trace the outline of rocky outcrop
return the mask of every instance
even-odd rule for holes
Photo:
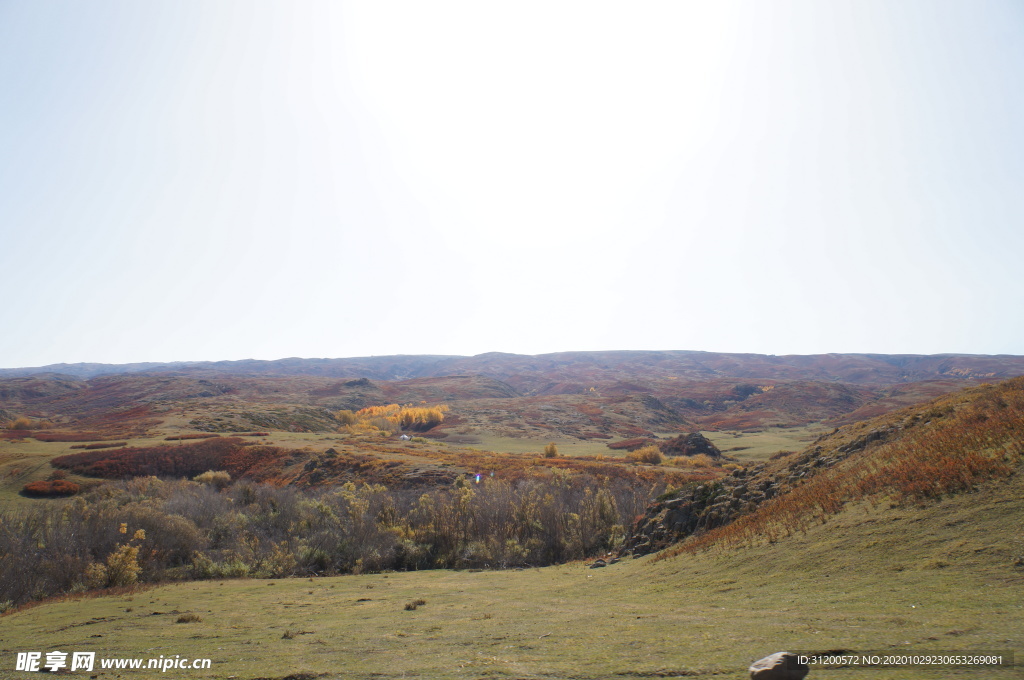
[[[728,523],[740,514],[752,510],[760,502],[774,496],[777,492],[779,481],[771,478],[760,479],[759,474],[765,469],[763,464],[749,470],[736,470],[731,476],[686,487],[678,491],[671,497],[652,504],[637,522],[620,553],[639,556],[660,550],[694,533],[710,530]]]
[[[708,439],[699,432],[695,432],[685,435],[680,435],[659,445],[663,454],[670,456],[691,456],[703,454],[716,458],[723,456],[721,451]]]
[[[619,554],[637,557],[663,549],[692,535],[726,525],[740,516],[754,511],[762,504],[782,494],[822,470],[830,468],[873,443],[885,441],[900,428],[872,430],[851,440],[827,446],[828,434],[810,448],[799,454],[793,454],[782,459],[758,464],[750,468],[736,470],[726,477],[686,486],[650,505],[632,528]]]

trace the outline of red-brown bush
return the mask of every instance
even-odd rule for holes
[[[30,482],[23,487],[22,492],[24,495],[34,497],[65,497],[77,494],[80,490],[80,485],[61,479],[54,480]]]
[[[226,470],[236,479],[251,472],[261,477],[267,476],[270,468],[278,469],[280,460],[288,453],[278,447],[248,446],[240,439],[232,437],[218,437],[187,444],[124,448],[117,451],[89,451],[56,457],[50,462],[54,467],[67,469],[81,475],[111,479],[125,479],[136,476],[193,477],[208,470]]]
[[[104,435],[98,432],[47,432],[45,433],[36,433],[33,437],[39,441],[48,442],[82,442],[104,440]]]
[[[615,442],[611,442],[606,445],[609,449],[618,450],[625,450],[632,451],[654,443],[654,440],[647,438],[633,438],[629,439],[626,439]]]

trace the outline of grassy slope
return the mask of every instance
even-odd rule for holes
[[[178,654],[214,659],[213,671],[187,671],[187,677],[281,678],[296,672],[343,678],[527,678],[694,677],[746,678],[749,661],[781,649],[921,652],[1012,651],[1024,662],[1024,569],[1014,564],[1024,555],[1024,478],[1020,476],[922,507],[856,504],[822,525],[772,544],[675,558],[651,564],[649,558],[630,560],[600,570],[573,565],[510,572],[431,571],[302,580],[201,582],[158,587],[134,594],[45,604],[0,618],[0,677],[34,677],[12,672],[15,651],[67,650],[150,657]],[[1024,675],[1020,668],[968,670],[914,668],[813,670],[810,679],[1018,678]],[[177,612],[194,612],[203,618],[199,623],[176,624]],[[121,671],[124,678],[160,677],[143,671]],[[405,603],[422,597],[428,604],[405,612]]]

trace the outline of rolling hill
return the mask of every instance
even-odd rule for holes
[[[297,431],[331,429],[330,412],[392,402],[446,402],[452,407],[452,417],[438,434],[558,437],[579,440],[636,436],[698,428],[708,430],[745,430],[769,427],[797,427],[813,423],[836,425],[874,416],[974,384],[1024,374],[1024,357],[953,355],[854,355],[774,356],[675,351],[625,352],[576,352],[531,356],[492,353],[473,357],[415,356],[122,365],[58,365],[34,369],[0,369],[0,408],[7,414],[50,420],[60,427],[109,431],[112,436],[142,433],[175,415],[189,411],[192,428],[207,431],[240,431],[261,427]]]

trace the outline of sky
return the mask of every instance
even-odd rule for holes
[[[223,0],[0,0],[0,291],[0,368],[58,363],[168,361],[631,349],[673,349],[784,354],[836,352],[1024,354],[1024,5],[1014,0],[889,0],[566,2]]]

